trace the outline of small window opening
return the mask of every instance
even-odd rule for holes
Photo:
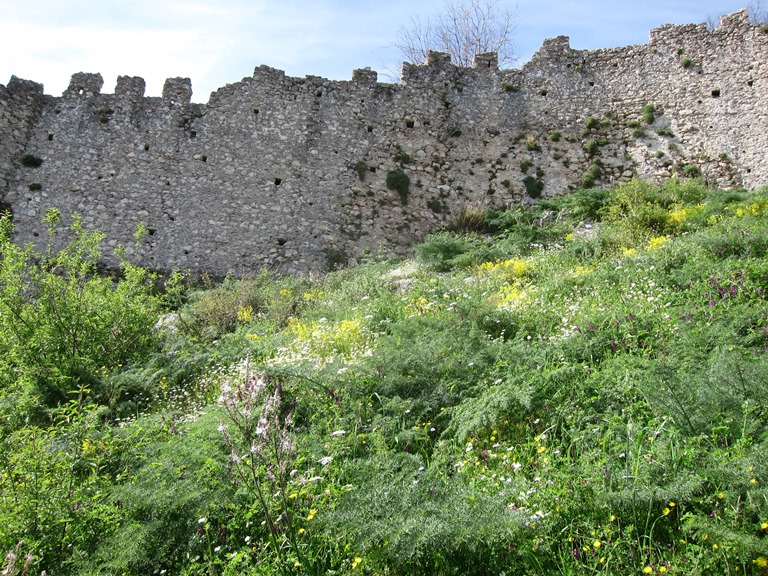
[[[282,179],[280,178],[275,178],[274,180],[274,184],[277,185],[281,185],[282,181]]]
[[[716,89],[711,92],[713,98],[719,98],[721,94],[721,93],[720,89]]]

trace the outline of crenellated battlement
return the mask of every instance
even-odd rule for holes
[[[61,97],[45,96],[42,84],[14,78],[0,89],[0,202],[12,207],[19,241],[35,241],[46,209],[56,206],[63,214],[80,213],[88,225],[105,231],[109,246],[133,246],[132,233],[140,223],[150,231],[137,253],[145,265],[160,269],[187,268],[219,274],[270,267],[293,273],[322,270],[330,263],[352,261],[381,246],[399,252],[469,207],[498,206],[563,193],[587,185],[611,185],[637,176],[658,180],[697,174],[724,187],[755,186],[767,183],[768,36],[741,11],[724,17],[715,31],[703,25],[667,25],[651,30],[648,44],[596,50],[575,50],[566,36],[549,39],[520,70],[500,70],[495,53],[478,54],[468,69],[453,64],[448,54],[430,52],[424,64],[403,63],[399,83],[382,83],[371,68],[354,70],[348,82],[314,77],[294,78],[268,66],[256,66],[253,75],[214,91],[206,104],[193,104],[190,78],[168,78],[160,98],[146,96],[143,78],[119,76],[113,94],[104,93],[101,74],[77,72]],[[387,175],[402,171],[411,183],[404,193],[387,188]],[[25,154],[41,159],[38,168],[21,163]]]

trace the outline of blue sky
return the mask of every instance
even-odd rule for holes
[[[7,83],[12,75],[43,83],[47,94],[60,95],[74,72],[100,72],[106,81],[102,92],[113,92],[117,75],[142,76],[147,82],[147,96],[160,95],[165,77],[186,76],[192,78],[193,101],[206,102],[212,90],[251,75],[254,67],[264,64],[284,70],[290,76],[314,75],[339,80],[350,79],[353,69],[371,66],[385,82],[387,73],[397,75],[402,59],[394,45],[398,30],[416,14],[423,19],[440,12],[445,0],[35,0],[30,2],[0,0],[0,83]],[[708,17],[742,9],[749,0],[598,0],[594,1],[552,0],[499,0],[517,13],[515,38],[520,65],[529,59],[545,38],[568,34],[575,49],[611,47],[647,42],[649,30],[665,23],[701,23]]]

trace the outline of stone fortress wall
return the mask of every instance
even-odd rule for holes
[[[108,248],[123,244],[146,266],[161,270],[182,269],[219,274],[272,268],[287,273],[319,272],[334,262],[351,262],[383,246],[398,253],[465,210],[566,193],[590,179],[602,186],[638,177],[657,179],[698,173],[724,187],[754,187],[768,182],[768,29],[750,24],[745,10],[723,18],[720,27],[711,31],[704,25],[666,25],[651,31],[648,44],[590,51],[572,50],[567,37],[550,38],[521,70],[499,70],[495,54],[478,54],[472,69],[454,66],[446,54],[432,53],[423,65],[404,64],[399,84],[378,83],[375,71],[355,70],[351,81],[330,81],[319,77],[293,78],[267,66],[256,67],[253,76],[215,91],[207,104],[192,104],[190,79],[168,79],[161,97],[145,97],[142,78],[119,77],[114,94],[101,94],[101,75],[76,73],[61,98],[44,95],[42,85],[15,77],[0,89],[0,202],[12,209],[18,241],[35,241],[43,232],[42,215],[54,206],[65,216],[79,212],[88,227],[104,231]],[[408,176],[411,186],[403,193],[387,188],[387,174],[400,171]],[[149,231],[141,245],[134,249],[133,234],[140,223]],[[25,154],[43,159],[39,167],[24,166]],[[641,111],[650,103],[656,109],[652,125]]]

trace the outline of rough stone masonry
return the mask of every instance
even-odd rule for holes
[[[550,38],[521,70],[499,70],[495,54],[478,54],[472,68],[454,67],[447,54],[431,53],[423,65],[404,64],[399,84],[378,83],[375,71],[355,70],[351,81],[330,81],[319,77],[293,78],[266,66],[256,67],[253,76],[215,91],[207,104],[192,104],[189,78],[167,79],[161,98],[145,97],[142,78],[119,77],[114,94],[103,94],[100,74],[76,73],[61,98],[44,95],[42,85],[13,77],[0,91],[0,202],[12,211],[18,242],[33,242],[45,233],[41,219],[49,208],[59,208],[63,216],[79,213],[88,227],[106,233],[107,263],[115,263],[110,249],[122,244],[144,265],[159,270],[182,269],[217,274],[250,272],[269,267],[288,274],[321,271],[334,263],[351,262],[382,247],[400,254],[430,231],[465,211],[565,193],[586,184],[609,185],[636,177],[658,179],[699,175],[723,187],[753,187],[768,183],[768,27],[751,25],[745,10],[723,18],[717,30],[701,25],[666,25],[651,31],[648,44],[591,51],[572,50],[567,37]],[[148,230],[141,245],[134,248],[133,235],[140,224]]]

